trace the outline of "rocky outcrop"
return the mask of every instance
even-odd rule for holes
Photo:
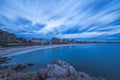
[[[63,61],[59,60],[56,61],[52,63],[54,64],[50,64],[46,66],[48,67],[44,67],[46,68],[40,70],[39,73],[39,75],[43,78],[41,79],[48,80],[106,80],[102,78],[94,78],[89,76],[89,75],[82,72],[78,72],[73,68],[75,67],[73,67],[67,63]]]
[[[7,70],[2,72],[1,70],[0,72],[0,80],[106,80],[103,78],[94,78],[89,76],[89,75],[82,72],[78,72],[73,68],[75,67],[73,67],[67,63],[63,61],[59,60],[56,61],[51,64],[49,64],[44,68],[43,68],[36,72],[28,72],[24,73],[20,72],[16,72],[15,70]]]
[[[17,72],[13,70],[7,70],[3,71],[0,71],[0,80],[42,80],[40,79],[39,79],[37,73],[35,72],[36,73],[32,72]]]
[[[40,70],[39,73],[41,76],[42,74],[42,78],[48,78],[55,77],[57,78],[64,77],[62,78],[67,77],[73,76],[77,74],[77,71],[71,66],[67,63],[63,61],[58,60],[54,62],[52,63],[54,64],[48,64],[46,68]]]
[[[34,66],[34,64],[30,63],[26,64],[22,64],[10,65],[0,65],[0,70],[8,70],[21,71],[23,69]]]
[[[8,61],[9,60],[11,60],[6,57],[0,57],[0,64],[2,64]]]

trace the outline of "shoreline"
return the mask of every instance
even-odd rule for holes
[[[43,49],[52,48],[59,47],[68,46],[77,45],[81,45],[79,44],[56,44],[52,45],[42,45],[28,46],[21,47],[7,48],[0,48],[0,57],[8,57],[13,55],[20,54],[33,51]]]
[[[47,64],[46,67],[41,68],[37,71],[33,72],[34,71],[26,72],[19,72],[19,71],[28,67],[34,66],[34,64],[20,64],[7,67],[6,66],[2,67],[1,66],[0,76],[0,80],[19,80],[17,79],[24,80],[106,80],[105,78],[101,77],[94,77],[88,76],[90,75],[83,72],[78,71],[72,66],[68,63],[64,61],[60,60],[56,60],[54,61],[50,64]]]
[[[0,56],[3,57],[10,56],[18,54],[20,54],[33,51],[38,50],[50,48],[53,48],[66,46],[78,45],[76,44],[60,44],[58,45],[45,45],[33,46],[21,47],[13,48],[3,49],[5,50],[0,50]]]

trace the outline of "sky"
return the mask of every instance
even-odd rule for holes
[[[0,29],[16,34],[18,37],[31,38],[53,38],[51,37],[66,38],[76,39],[87,40],[120,40],[120,0],[0,0]]]

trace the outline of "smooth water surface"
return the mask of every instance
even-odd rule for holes
[[[82,44],[78,45],[66,46],[63,47],[51,48],[40,50],[33,51],[21,54],[19,54],[11,56],[12,59],[11,59],[10,63],[14,64],[19,63],[33,63],[37,64],[33,67],[28,70],[36,70],[40,68],[41,67],[45,66],[47,64],[51,63],[53,61],[58,59],[66,61],[71,65],[75,67],[76,70],[87,73],[91,76],[102,77],[106,78],[108,80],[120,80],[120,44]]]

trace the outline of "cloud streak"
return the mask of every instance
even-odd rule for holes
[[[31,38],[33,37],[44,38],[58,37],[63,38],[96,38],[104,36],[104,40],[106,38],[113,37],[111,38],[116,39],[115,35],[120,36],[120,1],[118,0],[72,0],[33,0],[16,0],[18,1],[12,0],[1,0],[0,5],[0,24],[4,24],[2,25],[0,25],[0,28],[11,32],[16,34],[21,37],[26,37]]]

